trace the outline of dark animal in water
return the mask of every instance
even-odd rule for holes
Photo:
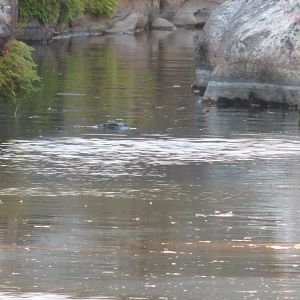
[[[109,123],[105,123],[101,125],[99,125],[99,129],[100,128],[115,130],[128,130],[128,126],[124,123],[120,122],[107,122]]]
[[[129,129],[129,128],[125,123],[121,122],[108,122],[103,124],[99,124],[88,126],[83,126],[77,125],[73,126],[76,127],[80,128],[83,127],[88,128],[92,128],[99,129],[108,130],[125,131]]]

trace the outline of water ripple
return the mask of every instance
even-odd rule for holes
[[[51,300],[55,299],[58,300],[68,300],[77,299],[72,296],[66,295],[65,295],[41,293],[31,293],[17,294],[15,295],[11,293],[0,293],[0,300],[16,300],[20,299],[37,300],[47,300],[47,299]],[[120,299],[115,297],[109,297],[111,296],[106,297],[98,296],[100,297],[92,298],[81,298],[79,299],[86,300],[115,300]]]
[[[275,138],[262,139],[246,138],[229,139],[217,138],[190,138],[138,139],[95,139],[73,138],[62,138],[54,140],[13,140],[1,146],[0,158],[1,164],[5,164],[5,160],[13,160],[15,164],[24,162],[31,163],[41,163],[46,162],[57,168],[64,168],[68,165],[86,167],[88,170],[90,166],[100,165],[105,168],[116,169],[111,175],[120,176],[117,171],[121,165],[144,164],[149,166],[166,165],[186,165],[191,163],[204,162],[237,162],[235,161],[282,159],[300,154],[300,140],[275,139]]]

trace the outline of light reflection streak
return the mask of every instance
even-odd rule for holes
[[[71,300],[75,298],[69,295],[65,295],[42,293],[27,293],[14,295],[13,293],[0,293],[0,300],[18,300],[22,299],[33,300]],[[98,296],[100,297],[92,298],[79,298],[82,300],[117,300],[121,298],[119,298],[107,296]]]
[[[23,163],[27,162],[28,164],[36,162],[51,164],[57,168],[65,169],[69,166],[76,168],[80,167],[84,171],[90,171],[90,167],[97,165],[102,167],[103,169],[107,168],[112,169],[111,176],[115,176],[117,170],[124,170],[118,176],[126,175],[125,169],[130,165],[135,165],[144,164],[149,166],[168,165],[186,165],[191,163],[212,162],[227,162],[248,161],[261,159],[266,160],[280,159],[293,156],[300,154],[300,140],[271,139],[239,138],[235,139],[205,138],[198,139],[194,138],[154,139],[96,139],[74,138],[63,138],[54,140],[38,140],[34,141],[24,140],[14,140],[2,146],[0,160],[1,164],[8,160],[13,160],[16,166]],[[120,169],[120,166],[127,167]]]

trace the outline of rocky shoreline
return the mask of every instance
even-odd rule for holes
[[[21,27],[16,30],[16,38],[25,41],[33,41],[46,42],[55,39],[80,35],[120,34],[129,33],[134,33],[149,29],[160,30],[174,30],[178,27],[203,27],[209,16],[224,0],[147,0],[143,1],[139,0],[120,0],[118,6],[113,15],[109,17],[103,16],[97,16],[90,14],[85,14],[77,17],[66,23],[60,24],[55,22],[51,22],[44,24],[35,17]]]

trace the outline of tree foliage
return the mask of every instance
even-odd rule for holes
[[[117,0],[102,1],[100,0],[87,0],[85,3],[85,11],[95,14],[100,14],[107,15],[112,14],[117,4]]]
[[[19,18],[23,21],[27,20],[33,17],[37,17],[40,21],[45,22],[56,19],[59,17],[60,7],[60,0],[20,0],[18,4],[18,6]]]
[[[32,58],[32,48],[22,42],[14,40],[11,40],[8,45],[8,53],[1,57],[0,58],[0,98],[8,100],[13,100],[16,105],[17,98],[28,94],[33,90],[34,84],[39,78],[35,70],[36,66]]]

